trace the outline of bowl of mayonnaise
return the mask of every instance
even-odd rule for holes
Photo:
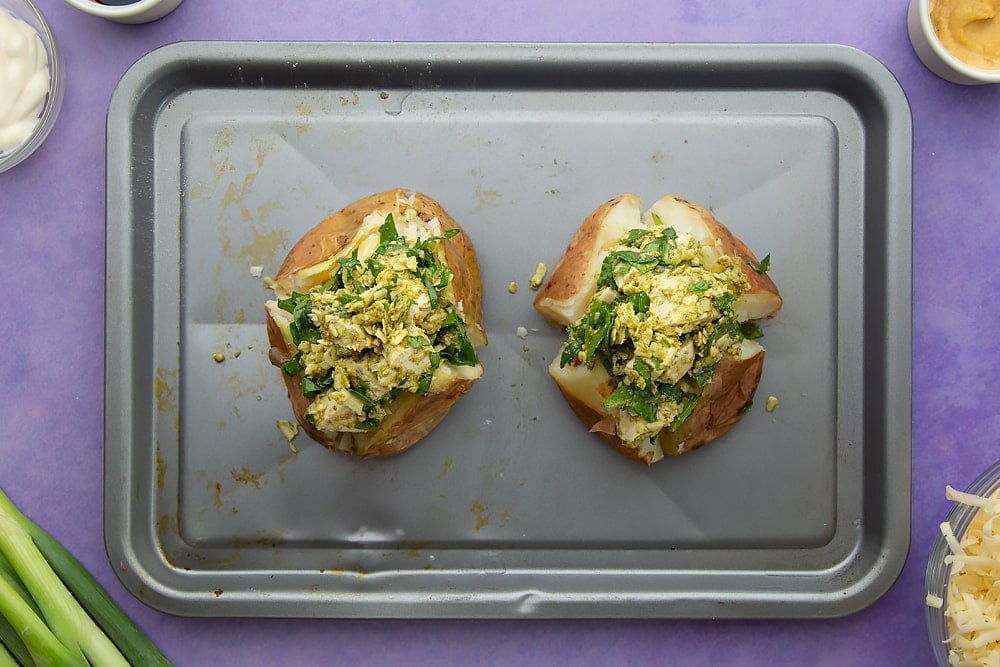
[[[63,92],[60,61],[54,37],[43,15],[30,0],[0,0],[0,102],[0,172],[4,172],[27,158],[41,145],[53,127],[61,106]]]
[[[925,615],[932,648],[938,665],[985,665],[1000,664],[1000,462],[996,462],[979,475],[963,492],[948,485],[944,490],[945,499],[954,502],[943,521],[939,524],[937,537],[932,546],[925,575],[926,595]]]
[[[911,0],[907,17],[908,32],[914,51],[923,64],[931,71],[947,81],[967,85],[980,85],[1000,82],[1000,0]]]

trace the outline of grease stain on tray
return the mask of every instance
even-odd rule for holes
[[[480,500],[476,500],[470,506],[469,510],[475,517],[475,532],[479,533],[484,528],[490,524],[492,517],[492,513]],[[497,517],[496,527],[505,528],[512,516],[509,509],[504,509]]]
[[[495,208],[503,197],[501,193],[495,189],[491,188],[485,188],[478,184],[474,190],[477,201],[476,211],[483,211]]]
[[[257,396],[269,389],[269,383],[263,378],[259,377],[255,379],[244,373],[235,372],[221,377],[218,384],[220,392],[226,394],[228,406],[234,416],[238,419],[242,419],[242,413],[240,407],[241,402],[247,399],[255,401]],[[220,426],[225,422],[220,421]]]
[[[257,489],[261,489],[261,482],[265,472],[255,473],[251,472],[245,465],[238,470],[234,468],[230,470],[231,475],[236,482],[242,484],[253,487]]]
[[[234,135],[231,128],[224,127],[217,131],[208,159],[209,171],[211,179],[211,189],[217,189],[226,174],[234,172],[236,168],[231,159],[230,152],[234,142]],[[205,187],[205,183],[198,183],[203,187]]]
[[[234,137],[232,128],[223,128],[217,132],[216,140],[208,157],[208,161],[211,184],[207,186],[203,180],[193,183],[187,190],[188,197],[193,200],[202,200],[211,198],[220,187],[224,179],[229,178],[224,188],[219,206],[219,221],[223,222],[226,209],[235,207],[243,221],[255,219],[252,210],[244,203],[252,193],[254,185],[268,157],[273,151],[276,145],[276,137],[270,134],[256,135],[248,148],[254,150],[253,159],[256,169],[245,173],[242,178],[237,175],[238,169],[234,162],[232,153]],[[258,206],[257,215],[258,221],[262,216],[261,207]]]
[[[454,462],[450,456],[446,456],[443,463],[441,471],[437,477],[438,480],[441,480],[445,478],[452,467]]]
[[[473,502],[469,509],[469,511],[475,515],[475,531],[478,532],[489,524],[490,516],[482,502],[477,500]]]
[[[287,245],[290,232],[286,229],[274,229],[264,228],[253,225],[249,228],[250,239],[233,250],[233,238],[221,228],[219,232],[220,250],[225,259],[238,260],[248,266],[263,266],[275,263],[276,253]],[[270,201],[259,205],[258,211],[259,218],[274,210],[283,208],[282,203],[275,201]],[[217,274],[221,273],[220,269]]]
[[[296,103],[295,107],[298,115],[303,121],[294,124],[296,132],[296,136],[300,137],[312,127],[312,123],[307,120],[312,114],[312,106],[304,103]]]
[[[229,296],[228,290],[224,289],[220,289],[217,295],[215,307],[216,316],[219,322],[224,322],[231,321],[237,324],[242,324],[246,322],[246,318],[245,309],[239,308],[231,313],[227,313],[227,309],[233,301]]]
[[[221,202],[221,208],[225,209],[231,206],[241,204],[248,194],[249,194],[259,172],[253,172],[246,175],[241,184],[237,185],[236,181],[230,181],[227,187]],[[241,207],[243,218],[246,220],[250,218],[250,214],[245,207]]]
[[[178,369],[166,369],[161,367],[156,370],[154,381],[154,393],[156,408],[159,413],[176,412],[177,406],[174,389],[179,373]]]
[[[206,483],[206,489],[211,495],[212,508],[205,506],[200,508],[198,512],[198,517],[203,517],[213,510],[218,513],[222,511],[224,506],[223,497],[223,488],[221,482],[212,482],[210,481]],[[228,512],[232,515],[237,515],[239,511],[236,507],[230,507]]]
[[[163,514],[158,518],[157,525],[157,532],[161,537],[179,534],[179,522],[177,516],[172,514]]]
[[[186,198],[190,200],[200,200],[205,198],[207,189],[204,183],[199,181],[186,190]]]
[[[166,369],[161,367],[156,370],[153,383],[154,401],[159,415],[174,414],[173,427],[175,431],[180,431],[180,417],[175,393],[179,369]]]
[[[155,447],[156,481],[156,488],[162,491],[168,467],[162,455],[161,448],[158,440]]]
[[[281,547],[285,542],[284,534],[280,531],[276,530],[274,531],[259,531],[263,533],[254,539],[254,546],[276,548]]]

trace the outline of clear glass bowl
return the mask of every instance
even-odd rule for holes
[[[951,566],[945,564],[945,557],[951,552],[944,537],[939,533],[932,546],[925,577],[926,593],[942,598],[946,603],[939,610],[928,605],[925,612],[927,627],[935,658],[939,667],[948,667],[948,645],[945,643],[949,635],[947,619],[945,615],[947,604],[947,589]],[[965,491],[980,496],[990,496],[1000,488],[1000,460],[992,465],[973,481]],[[945,520],[950,524],[953,532],[960,541],[979,508],[955,503],[947,515]]]
[[[0,152],[0,172],[6,171],[30,156],[42,143],[49,134],[55,122],[61,108],[63,93],[62,67],[55,39],[43,15],[30,0],[0,0],[0,11],[6,11],[31,26],[39,35],[48,55],[50,79],[48,94],[43,106],[39,121],[29,138],[19,146],[5,152]]]

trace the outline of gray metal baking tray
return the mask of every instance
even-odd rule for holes
[[[887,69],[860,51],[833,45],[178,43],[143,56],[123,77],[109,106],[107,147],[106,540],[110,561],[126,587],[149,605],[173,614],[360,617],[822,617],[848,614],[871,604],[894,583],[909,544],[910,454],[911,119],[905,96]],[[709,207],[759,254],[768,253],[786,304],[777,319],[764,324],[767,359],[758,396],[780,399],[773,414],[758,404],[735,430],[703,450],[647,468],[615,454],[578,424],[545,371],[561,340],[533,311],[527,281],[539,261],[554,263],[583,217],[599,203],[626,190],[647,202],[673,192]],[[292,417],[279,375],[267,362],[262,304],[270,294],[251,267],[272,275],[295,239],[330,212],[366,194],[400,185],[437,198],[465,228],[481,256],[489,347],[481,351],[486,374],[433,434],[401,457],[365,462],[330,452],[300,435],[293,451],[274,423]]]

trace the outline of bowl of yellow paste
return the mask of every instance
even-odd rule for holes
[[[915,52],[925,66],[943,79],[959,84],[974,85],[1000,83],[1000,0],[911,0],[907,20],[909,36]]]

